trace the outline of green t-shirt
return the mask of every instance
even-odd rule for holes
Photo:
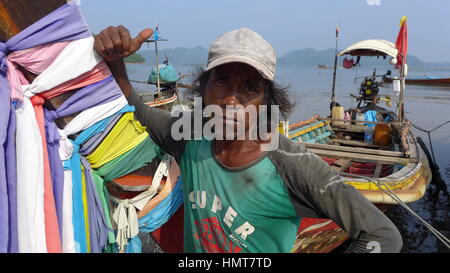
[[[294,244],[300,220],[289,198],[287,190],[273,163],[266,156],[248,166],[237,168],[229,168],[217,161],[212,149],[212,141],[203,139],[188,142],[181,157],[180,166],[183,181],[185,214],[184,221],[184,240],[186,252],[225,252],[229,253],[248,252],[289,252]]]

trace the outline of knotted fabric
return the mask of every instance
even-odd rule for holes
[[[99,196],[103,191],[97,192],[96,187],[91,169],[88,161],[83,157],[81,157],[81,162],[83,166],[84,171],[84,175],[86,183],[86,189],[88,201],[89,236],[91,252],[96,253],[100,253],[105,246],[107,242],[108,238],[108,228],[105,217],[104,212],[104,208],[101,200]]]
[[[172,158],[168,157],[162,160],[155,173],[150,187],[144,192],[131,199],[125,199],[120,201],[113,214],[113,218],[117,226],[117,233],[116,240],[120,252],[124,251],[129,239],[135,237],[139,232],[137,212],[136,209],[141,210],[150,199],[157,194],[157,190],[163,177],[168,176],[168,172],[171,164]]]
[[[155,157],[162,156],[163,152],[153,141],[150,137],[148,137],[136,147],[115,159],[107,163],[97,170],[96,173],[101,176],[107,182],[125,175],[143,167],[152,162]]]
[[[47,248],[48,252],[57,253],[62,251],[61,246],[61,241],[55,203],[49,159],[47,147],[46,134],[45,129],[44,112],[42,106],[45,100],[37,95],[31,98],[34,109],[41,137],[43,152],[44,174],[44,200],[45,222],[45,227],[47,243]]]
[[[104,111],[91,111],[97,107],[105,108],[105,104],[110,106],[117,111],[124,107],[123,96],[111,76],[108,78],[82,88],[76,92],[55,110],[51,110],[45,109],[45,122],[48,139],[49,156],[53,159],[55,175],[59,177],[58,181],[54,181],[55,187],[55,194],[60,215],[64,214],[63,210],[64,180],[61,180],[61,169],[57,166],[62,166],[60,157],[70,157],[70,161],[65,164],[67,170],[71,170],[73,187],[72,194],[74,196],[73,213],[74,224],[73,226],[75,233],[74,239],[81,252],[88,252],[88,247],[86,236],[86,222],[76,218],[80,216],[85,210],[83,206],[82,195],[77,196],[77,194],[82,194],[81,169],[80,170],[81,159],[78,153],[80,143],[75,141],[75,145],[70,145],[70,141],[67,136],[78,132],[89,126],[93,121],[102,119],[114,114],[111,109]],[[58,118],[74,114],[80,112],[62,131],[58,130],[54,121]],[[60,152],[61,149],[72,149],[74,150]],[[63,220],[60,216],[60,226],[63,226]],[[32,99],[42,98],[38,95],[35,95]],[[88,116],[85,111],[90,111]]]
[[[14,168],[14,164],[8,163],[8,170],[6,170],[4,145],[8,142],[8,150],[13,153],[12,149],[13,145],[11,139],[7,140],[6,135],[11,137],[15,134],[9,129],[10,111],[11,109],[9,101],[13,100],[23,100],[23,91],[19,83],[12,90],[8,80],[9,74],[14,77],[16,83],[21,81],[17,80],[18,75],[13,76],[16,68],[7,58],[10,53],[15,51],[22,50],[45,44],[86,38],[91,36],[89,29],[84,21],[78,6],[68,4],[59,8],[30,26],[5,42],[0,42],[0,127],[6,129],[0,133],[0,175],[0,185],[8,184],[11,190],[6,198],[5,192],[5,187],[0,187],[0,204],[1,208],[0,215],[0,252],[5,252],[5,242],[7,242],[11,251],[18,251],[19,230],[15,230],[17,219],[8,210],[12,211],[16,203],[14,190],[16,186],[15,176],[13,175],[16,171],[9,168]],[[36,241],[36,244],[28,245],[28,243],[23,244],[24,248],[29,250],[29,252],[42,252],[45,248],[39,247],[40,243]],[[5,233],[5,228],[11,225],[11,234]],[[9,214],[11,222],[5,222]],[[4,202],[5,198],[11,201],[7,204]],[[8,156],[8,162],[14,159]],[[27,179],[26,176],[21,176],[21,179]],[[33,231],[30,236],[37,235]],[[28,110],[20,113],[29,113]],[[6,173],[8,173],[8,183],[7,180]],[[23,123],[21,119],[18,123]]]
[[[24,98],[22,107],[16,109],[16,148],[17,170],[21,170],[17,174],[17,216],[18,248],[19,252],[32,253],[40,252],[41,253],[47,252],[45,227],[44,200],[44,169],[42,145],[41,136],[33,107],[28,98]]]
[[[0,41],[0,88],[11,92],[12,101],[16,99],[23,100],[23,91],[20,86],[16,86],[10,91],[10,86],[7,80],[7,72],[10,68],[14,74],[15,68],[10,62],[8,65],[7,55],[12,52],[23,50],[42,45],[52,43],[77,40],[87,38],[92,36],[90,30],[85,22],[78,5],[66,4],[57,9],[25,29],[4,43]]]
[[[129,112],[124,114],[100,145],[96,148],[94,152],[86,157],[91,164],[92,168],[98,168],[108,162],[116,158],[137,146],[148,137],[148,134],[145,127],[140,124],[134,117],[133,113]]]
[[[87,135],[90,137],[86,137],[80,149],[80,154],[85,155],[90,154],[92,150],[94,150],[103,140],[109,133],[124,113],[130,112],[134,112],[135,110],[134,106],[127,105],[119,111],[113,115],[98,122],[92,126],[80,133],[79,137],[82,137],[83,135]],[[95,132],[88,132],[93,131]]]

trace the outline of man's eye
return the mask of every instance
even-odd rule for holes
[[[229,80],[225,77],[219,77],[216,81],[218,82],[216,83],[222,84],[226,84],[228,81]]]
[[[255,86],[252,84],[247,84],[245,88],[246,91],[254,92],[257,91]]]

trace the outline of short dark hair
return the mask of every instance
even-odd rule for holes
[[[295,103],[290,99],[289,92],[290,85],[285,86],[281,86],[276,82],[265,79],[265,87],[264,104],[268,106],[268,112],[271,108],[270,105],[278,105],[280,112],[280,120],[286,120],[293,111],[295,107]],[[193,80],[192,88],[188,89],[187,94],[189,99],[193,99],[195,97],[202,97],[212,70],[206,71],[200,66],[197,73],[195,73],[200,75]],[[270,117],[270,111],[268,116]]]

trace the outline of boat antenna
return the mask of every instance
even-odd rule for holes
[[[335,56],[334,63],[333,79],[332,92],[330,109],[331,111],[333,107],[336,106],[335,89],[336,78],[337,62],[338,57],[337,54],[338,41],[339,33],[339,27],[337,23],[336,28],[336,40],[335,51],[334,58]]]

